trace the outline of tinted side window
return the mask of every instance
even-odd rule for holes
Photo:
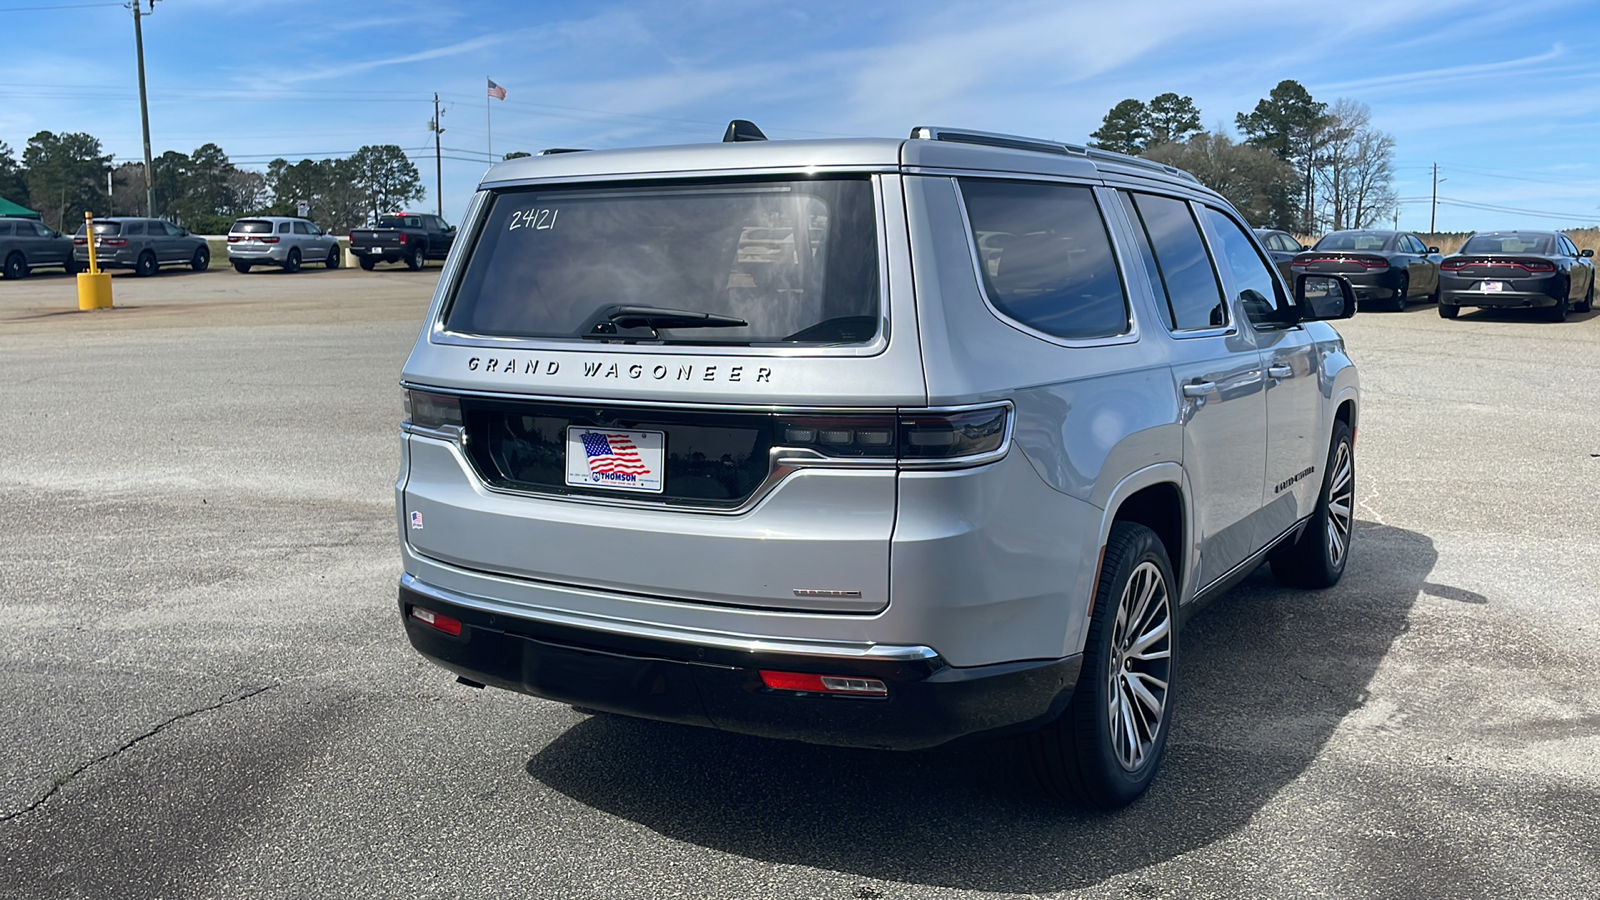
[[[12,234],[12,223],[0,222],[0,236],[8,236]]]
[[[1125,334],[1129,329],[1128,305],[1108,233],[1091,188],[1056,184],[963,180],[962,193],[983,263],[982,280],[991,302],[1003,315],[1045,334],[1068,339],[1089,339]]]
[[[1186,201],[1147,194],[1133,194],[1133,198],[1138,217],[1135,225],[1145,230],[1156,260],[1167,298],[1168,325],[1174,330],[1189,330],[1221,327],[1227,324],[1226,310],[1221,287],[1213,270],[1196,222]]]
[[[145,232],[145,223],[139,222],[125,224],[122,229],[122,234],[126,236],[129,235],[143,235]]]
[[[301,221],[297,221],[293,223],[293,231],[295,234],[308,235],[310,233],[305,222]]]
[[[52,230],[38,222],[25,223],[30,226],[37,237],[48,237],[52,236]],[[20,230],[21,224],[18,225]]]
[[[277,224],[277,233],[282,234],[288,234],[291,230],[291,224],[288,222],[282,222]]]
[[[1204,207],[1204,213],[1208,226],[1216,237],[1219,262],[1230,274],[1246,317],[1256,326],[1274,325],[1273,313],[1284,301],[1269,265],[1256,250],[1241,227],[1225,214],[1211,207]]]

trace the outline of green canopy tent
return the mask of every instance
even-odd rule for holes
[[[0,216],[42,219],[41,214],[37,212],[26,208],[0,197]]]

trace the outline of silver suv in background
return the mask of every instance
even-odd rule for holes
[[[210,258],[209,244],[203,238],[191,234],[186,229],[161,219],[134,217],[107,217],[94,219],[92,225],[98,266],[105,269],[120,268],[132,269],[140,276],[155,275],[161,266],[186,265],[198,272],[208,269]],[[87,268],[89,257],[85,227],[80,225],[74,239],[74,258],[80,269]]]
[[[320,263],[330,270],[340,267],[342,253],[337,238],[321,230],[313,221],[296,217],[255,216],[236,220],[230,228],[227,237],[227,251],[229,260],[238,273],[248,273],[254,265],[275,265],[290,273],[299,271],[303,263]]]
[[[33,269],[60,266],[70,275],[79,269],[74,262],[72,239],[31,218],[0,217],[0,275],[8,279],[25,278]]]
[[[1267,561],[1283,583],[1317,588],[1337,583],[1350,557],[1359,379],[1330,320],[1355,312],[1352,287],[1339,276],[1299,276],[1291,291],[1236,210],[1182,171],[1118,154],[1024,137],[920,127],[906,140],[765,141],[749,123],[734,123],[723,144],[541,155],[495,165],[481,182],[402,376],[406,407],[396,499],[402,563],[398,612],[411,645],[473,687],[494,686],[601,711],[825,744],[902,750],[1018,733],[1049,790],[1108,808],[1140,797],[1160,765],[1170,730],[1185,616]]]

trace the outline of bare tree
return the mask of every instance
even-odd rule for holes
[[[1371,227],[1393,210],[1396,200],[1392,186],[1394,141],[1391,135],[1371,128],[1369,107],[1354,100],[1340,99],[1333,104],[1324,119],[1319,141],[1321,148],[1316,160],[1316,174],[1326,225],[1333,230]]]

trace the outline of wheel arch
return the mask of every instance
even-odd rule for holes
[[[1192,532],[1192,506],[1188,498],[1187,483],[1182,466],[1173,461],[1150,466],[1129,474],[1114,488],[1104,510],[1098,544],[1102,559],[1113,525],[1118,522],[1133,522],[1150,528],[1161,542],[1174,569],[1173,574],[1180,588],[1179,596],[1185,598],[1193,592],[1188,577],[1192,569],[1189,536]],[[1098,562],[1093,585],[1099,582]]]

